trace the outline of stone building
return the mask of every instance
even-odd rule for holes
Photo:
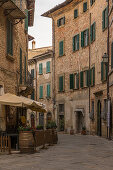
[[[35,48],[35,41],[32,41],[32,49],[29,49],[28,56],[29,60],[28,61],[28,69],[34,79],[34,90],[31,96],[31,98],[40,102],[41,102],[46,105],[47,111],[47,113],[39,113],[29,112],[28,115],[29,119],[31,124],[33,124],[33,117],[34,119],[35,126],[40,125],[44,125],[44,127],[47,123],[49,119],[50,120],[54,119],[53,110],[53,56],[52,47]]]
[[[31,85],[29,80],[28,82],[28,77],[31,78],[28,75],[27,69],[28,57],[28,26],[33,26],[34,14],[34,8],[35,0],[29,1],[31,0],[10,0],[6,1],[2,0],[0,2],[0,56],[0,95],[4,94],[5,93],[10,93],[18,95],[22,95],[27,96],[30,92],[31,94]],[[17,111],[13,108],[12,108],[1,106],[0,109],[0,130],[5,131],[5,130],[9,130],[11,127],[13,130],[16,125],[16,118],[17,120],[16,113],[14,117],[14,113]]]
[[[107,97],[107,82],[106,84],[108,69],[107,64],[103,63],[103,57],[107,51],[108,17],[108,11],[107,4],[106,0],[101,0],[97,1],[93,0],[66,0],[66,1],[50,10],[44,13],[42,16],[48,17],[52,18],[53,26],[53,45],[55,61],[55,103],[57,119],[59,130],[62,130],[64,125],[64,129],[69,132],[72,127],[75,131],[77,133],[81,132],[83,126],[85,126],[87,131],[91,134],[95,134],[106,137],[107,135],[106,101]],[[111,64],[111,56],[110,58],[110,66]]]

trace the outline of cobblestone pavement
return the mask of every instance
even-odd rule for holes
[[[95,136],[87,136],[75,135],[73,136],[65,134],[59,134],[59,141],[57,145],[51,146],[47,149],[43,150],[41,149],[38,153],[32,154],[18,154],[4,155],[0,155],[0,170],[113,170],[113,141],[109,141],[105,139]]]

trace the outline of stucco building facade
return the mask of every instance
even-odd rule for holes
[[[106,0],[99,0],[101,1],[93,0],[85,0],[81,1],[77,0],[66,0],[66,1],[52,9],[44,13],[42,16],[48,17],[52,18],[53,24],[53,49],[55,60],[55,104],[57,121],[59,130],[62,130],[62,124],[64,124],[64,129],[69,132],[73,128],[77,134],[83,129],[81,128],[85,126],[87,130],[90,134],[95,134],[106,137],[107,135],[106,101],[107,97],[107,65],[104,63],[102,58],[107,51],[108,19],[108,11],[107,4]],[[110,66],[111,64],[111,54],[110,56]]]

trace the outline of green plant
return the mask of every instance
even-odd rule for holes
[[[51,121],[46,125],[46,129],[54,129],[52,128],[56,129],[57,127],[56,122],[55,121]]]
[[[34,129],[29,126],[19,126],[18,129],[18,131],[33,131]]]
[[[86,127],[84,126],[83,125],[82,130],[86,131]]]
[[[38,125],[36,128],[36,130],[43,130],[44,129],[43,125]]]

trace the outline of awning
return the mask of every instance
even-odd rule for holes
[[[84,109],[82,108],[78,108],[74,110],[76,111],[74,112],[80,112],[84,115],[82,116],[85,116]]]
[[[25,19],[26,17],[25,13],[18,7],[16,3],[11,0],[0,0],[0,7],[1,5],[4,10],[5,15],[9,15],[9,13],[12,18],[13,16],[13,19]]]
[[[22,96],[17,96],[13,94],[7,93],[1,96],[0,97],[0,104],[4,105],[8,105],[18,107],[25,107],[30,109],[34,111],[42,112],[46,112],[46,108],[44,104],[41,103],[30,99]]]

